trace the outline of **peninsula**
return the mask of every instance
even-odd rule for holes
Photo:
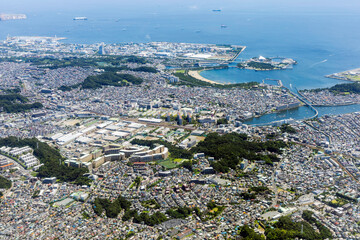
[[[348,70],[343,72],[331,74],[329,75],[327,75],[324,77],[331,78],[348,81],[360,81],[360,68],[356,68],[358,69]]]

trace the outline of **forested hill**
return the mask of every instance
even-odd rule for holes
[[[62,86],[58,89],[64,91],[69,91],[72,89],[79,87],[79,86],[84,89],[96,89],[100,88],[104,86],[114,86],[119,87],[133,85],[137,85],[142,84],[143,80],[134,76],[130,74],[125,74],[113,72],[111,70],[108,72],[93,76],[89,76],[81,83],[75,85],[69,86]]]
[[[211,163],[211,164],[214,169],[219,172],[228,172],[230,168],[235,170],[242,159],[255,160],[262,160],[269,164],[271,164],[279,160],[276,154],[282,154],[282,148],[286,147],[285,143],[281,141],[268,141],[264,142],[248,141],[246,134],[228,133],[230,134],[220,135],[216,133],[210,133],[204,141],[200,142],[197,146],[192,149],[193,152],[201,152],[208,156],[214,157],[217,160]]]
[[[8,189],[12,186],[12,182],[4,177],[0,176],[0,189]]]
[[[11,94],[0,95],[0,106],[1,110],[6,112],[9,113],[16,113],[21,112],[28,111],[32,109],[39,109],[43,107],[42,103],[37,102],[33,103],[28,103],[29,101],[27,98],[19,94],[15,93]]]
[[[107,72],[102,74],[94,76],[90,76],[86,78],[82,84],[82,88],[87,89],[95,89],[100,88],[103,86],[126,86],[132,84],[136,85],[140,84],[144,81],[143,80],[134,76],[130,74],[120,74],[112,72]]]
[[[351,93],[360,94],[360,84],[359,82],[356,82],[352,83],[336,84],[335,86],[328,88],[321,88],[309,90],[304,90],[306,91],[310,91],[319,92],[324,90],[328,90],[336,94],[347,93]]]
[[[34,154],[44,165],[40,167],[38,177],[55,177],[63,182],[73,182],[80,185],[86,184],[90,181],[87,177],[83,177],[84,172],[85,173],[89,171],[84,168],[80,168],[66,167],[62,162],[63,158],[59,152],[59,151],[51,147],[47,143],[41,142],[35,138],[31,138],[19,139],[15,137],[9,137],[5,138],[0,138],[0,147],[4,146],[13,147],[19,147],[28,146],[34,149]]]

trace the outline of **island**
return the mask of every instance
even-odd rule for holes
[[[0,14],[0,21],[15,20],[25,19],[28,17],[24,14]]]
[[[246,61],[241,62],[237,64],[238,69],[239,68],[246,69],[251,69],[257,71],[276,70],[291,69],[293,65],[294,65],[298,63],[294,60],[290,58],[277,57],[271,58],[266,58],[262,56],[258,56],[260,57],[254,57]]]

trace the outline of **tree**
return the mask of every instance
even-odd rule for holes
[[[135,185],[136,185],[136,189],[138,189],[141,183],[141,177],[136,177],[134,181]]]
[[[224,124],[228,124],[228,120],[226,118],[222,118],[217,120],[217,125]]]
[[[16,93],[11,93],[13,94],[1,95],[0,96],[0,106],[3,110],[4,111],[8,113],[15,113],[27,111],[33,109],[39,109],[43,107],[42,103],[37,102],[30,104],[28,104],[29,100],[25,97],[21,95]]]
[[[247,225],[243,225],[239,231],[239,235],[245,240],[264,240],[265,238],[261,234],[257,234],[254,230]]]
[[[280,128],[281,132],[285,133],[283,132],[294,134],[297,132],[295,128],[291,127],[289,124],[284,124],[280,126]]]
[[[320,239],[327,239],[332,238],[331,232],[324,226],[314,218],[312,216],[312,212],[308,211],[304,211],[302,216],[305,221],[301,221],[297,222],[293,221],[290,216],[283,216],[279,218],[278,222],[274,223],[273,228],[266,228],[265,232],[267,239],[275,240],[276,239],[296,239],[294,238],[303,239],[307,239],[311,240]],[[313,223],[319,231],[318,232],[312,227]]]
[[[129,210],[131,206],[131,202],[130,202],[123,197],[119,195],[117,199],[116,199],[112,202],[108,199],[101,198],[97,198],[94,200],[94,204],[93,208],[95,213],[100,217],[104,210],[105,210],[105,215],[109,218],[116,218],[123,208],[126,212],[127,211]],[[127,213],[127,216],[129,216],[129,213]]]
[[[143,80],[134,76],[130,74],[120,74],[113,72],[106,72],[99,75],[92,76],[88,76],[81,85],[83,89],[95,89],[100,88],[103,86],[116,86],[120,87],[129,85],[130,84],[138,85],[142,83],[144,81]]]
[[[8,189],[11,188],[12,184],[12,182],[4,177],[2,176],[0,176],[0,188],[4,189]]]
[[[185,207],[179,207],[176,209],[168,209],[166,212],[170,217],[175,218],[185,218],[189,216],[189,214],[190,216],[193,210],[191,208]]]
[[[181,165],[182,167],[188,169],[189,171],[193,171],[193,165],[191,160],[189,161],[184,161]]]
[[[59,163],[63,158],[58,150],[49,146],[47,143],[41,142],[35,138],[31,138],[19,139],[13,136],[9,137],[0,139],[0,146],[17,147],[22,147],[27,146],[31,147],[34,151],[33,155],[38,158],[40,162],[44,164],[38,171],[39,172],[38,177],[42,178],[47,177],[55,177],[63,182],[71,182],[76,181],[79,177],[78,184],[81,185],[85,181],[89,181],[84,178],[83,175],[88,172],[88,169],[82,168],[67,167],[63,163]]]
[[[163,145],[168,148],[168,149],[170,153],[173,158],[180,158],[191,159],[193,155],[191,152],[185,149],[180,148],[168,142],[161,140],[148,140],[134,139],[130,142],[133,144],[136,144],[144,146],[147,146],[152,149],[153,147],[154,149],[157,144],[159,145]]]
[[[279,154],[282,152],[281,148],[283,148],[287,145],[281,141],[269,141],[265,142],[249,141],[247,139],[247,135],[245,134],[232,133],[221,135],[215,133],[211,133],[207,135],[206,140],[199,142],[197,146],[191,149],[192,152],[201,152],[205,153],[205,155],[213,157],[218,160],[212,162],[211,165],[215,171],[222,172],[228,172],[230,168],[232,169],[236,169],[241,159],[256,160],[264,160],[268,159],[268,161],[272,159],[276,160],[275,156],[269,156],[275,153],[275,154]],[[266,154],[263,152],[269,152]]]
[[[309,91],[318,92],[328,90],[333,93],[335,94],[344,93],[352,93],[356,94],[360,93],[360,84],[359,82],[356,82],[352,83],[337,84],[334,86],[329,88],[325,88],[313,89]],[[305,90],[308,91],[310,90]]]

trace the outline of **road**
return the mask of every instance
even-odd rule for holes
[[[351,173],[340,163],[337,159],[330,156],[331,159],[337,163],[340,167],[341,168],[355,181],[360,184],[360,181]],[[297,144],[309,147],[310,148],[319,150],[319,148],[315,146],[307,144],[296,142]],[[340,154],[342,153],[333,152],[334,156],[336,154]]]
[[[278,192],[277,188],[276,183],[277,176],[276,175],[275,176],[276,172],[281,164],[281,161],[279,161],[276,166],[272,174],[272,182],[271,186],[272,184],[272,189],[275,194],[275,195],[272,201],[272,207],[276,207],[274,206],[277,205],[278,197]],[[287,158],[287,155],[286,156]]]
[[[14,164],[14,167],[16,167],[20,170],[17,171],[20,171],[22,175],[31,176],[31,171],[26,169],[16,161],[13,159],[1,154],[1,157],[4,158],[5,158],[10,162]]]

